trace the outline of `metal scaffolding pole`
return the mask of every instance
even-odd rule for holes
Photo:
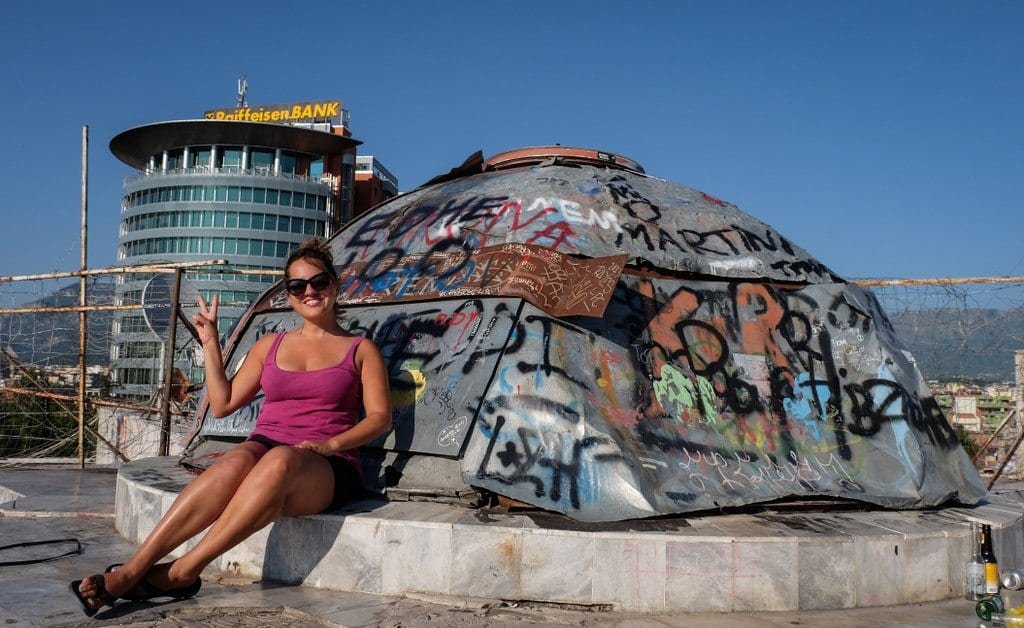
[[[80,280],[79,306],[82,308],[79,313],[79,371],[78,402],[78,446],[79,465],[80,469],[85,469],[85,450],[84,443],[86,403],[87,335],[87,281],[85,273],[87,269],[87,225],[88,203],[88,125],[82,125],[81,205],[81,260],[80,269],[82,273]]]
[[[176,340],[176,330],[178,323],[181,282],[183,270],[179,268],[175,271],[172,293],[170,320],[170,326],[166,345],[163,387],[163,395],[161,409],[161,426],[159,452],[159,456],[167,456],[169,452],[169,445],[171,425],[170,408],[171,387],[173,383],[174,360]]]
[[[985,284],[1024,283],[1024,276],[1002,276],[1000,277],[976,277],[952,278],[906,279],[854,279],[849,282],[864,287],[907,286],[942,285]]]

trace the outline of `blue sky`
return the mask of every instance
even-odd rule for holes
[[[5,7],[0,52],[8,63],[0,81],[4,147],[0,154],[1,275],[73,270],[79,265],[81,126],[90,125],[89,266],[115,265],[119,201],[128,167],[109,154],[108,142],[117,132],[149,122],[200,117],[208,109],[234,105],[237,78],[248,76],[250,105],[340,98],[351,115],[352,134],[397,175],[404,191],[456,165],[478,148],[487,155],[522,146],[558,143],[613,150],[641,162],[649,173],[723,198],[771,225],[845,277],[956,277],[1024,274],[1024,131],[1020,121],[1024,92],[1024,2],[606,2],[351,2],[289,3],[254,0],[244,3],[190,2],[25,3]]]

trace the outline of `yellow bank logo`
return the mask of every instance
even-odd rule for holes
[[[284,122],[323,121],[341,118],[342,104],[339,100],[309,102],[259,106],[255,108],[246,107],[227,109],[209,110],[204,113],[205,118],[211,120],[233,120],[259,122]]]

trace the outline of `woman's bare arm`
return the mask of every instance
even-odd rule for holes
[[[223,417],[240,408],[253,398],[258,390],[264,360],[274,337],[268,336],[259,339],[252,347],[235,376],[229,379],[225,371],[217,327],[218,296],[214,295],[209,305],[200,296],[199,301],[199,311],[193,318],[204,352],[205,381],[206,397],[213,417]]]

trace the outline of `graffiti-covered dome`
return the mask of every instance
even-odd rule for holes
[[[478,154],[459,167],[358,217],[330,240],[341,281],[341,325],[373,339],[387,359],[391,380],[395,431],[363,456],[376,462],[381,482],[394,486],[415,469],[436,489],[476,487],[583,520],[616,520],[749,504],[797,496],[831,496],[902,508],[934,506],[953,498],[975,504],[985,492],[979,477],[871,292],[843,281],[803,249],[733,205],[696,190],[645,174],[638,163],[610,152],[544,146],[504,153],[485,161]],[[258,336],[294,326],[297,322],[278,286],[263,296],[237,326],[229,359],[236,366]],[[201,409],[198,437],[246,434],[260,404],[259,398],[225,422],[207,422]]]

